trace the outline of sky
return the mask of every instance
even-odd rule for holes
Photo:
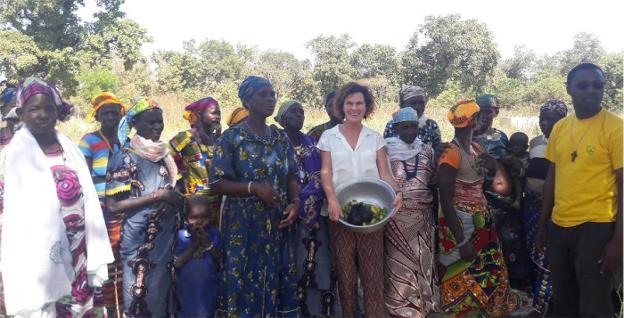
[[[404,49],[409,39],[428,15],[460,14],[464,18],[473,18],[486,25],[492,32],[496,43],[503,58],[512,57],[515,45],[525,45],[539,55],[552,54],[571,47],[574,33],[585,32],[596,34],[610,53],[624,51],[624,38],[621,34],[624,26],[624,1],[615,0],[569,1],[540,0],[504,1],[433,0],[429,1],[415,0],[316,0],[312,1],[285,0],[244,1],[240,0],[126,0],[122,8],[130,18],[138,22],[155,40],[144,46],[144,53],[148,55],[157,50],[182,50],[182,42],[188,40],[223,39],[231,43],[242,43],[264,50],[268,49],[291,52],[301,59],[311,57],[304,43],[317,36],[348,33],[357,44],[388,44],[400,50]],[[80,14],[87,18],[94,5],[90,4]]]

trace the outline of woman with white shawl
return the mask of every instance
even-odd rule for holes
[[[108,276],[106,265],[114,260],[98,198],[84,158],[77,146],[54,128],[58,120],[64,120],[71,113],[71,105],[62,101],[60,95],[55,87],[37,78],[27,78],[17,89],[17,110],[23,120],[24,128],[17,131],[13,139],[3,152],[4,194],[4,205],[1,252],[1,266],[7,314],[19,317],[79,317],[105,314],[104,308],[94,308],[94,287],[99,287]]]
[[[433,149],[418,138],[419,128],[417,111],[410,107],[405,107],[398,111],[393,118],[393,127],[397,133],[397,137],[386,138],[386,147],[393,175],[403,194],[403,206],[393,217],[385,228],[385,302],[391,317],[424,317],[437,309],[438,289],[435,277],[434,231],[433,196],[429,186],[434,167]]]

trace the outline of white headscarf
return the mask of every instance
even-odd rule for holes
[[[71,294],[71,285],[75,277],[70,250],[52,172],[43,152],[28,128],[24,127],[16,133],[11,143],[4,149],[6,161],[4,166],[5,184],[3,223],[0,255],[7,313],[12,316],[21,311],[34,311],[42,309],[45,305]],[[84,198],[84,209],[87,258],[87,269],[90,286],[101,286],[102,282],[108,279],[107,264],[114,260],[98,197],[82,152],[66,137],[57,131],[57,138],[65,153],[66,165],[77,173]],[[60,259],[50,256],[60,254]]]

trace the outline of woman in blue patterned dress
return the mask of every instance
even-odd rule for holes
[[[266,126],[266,118],[273,114],[276,103],[275,93],[270,82],[265,78],[250,76],[241,84],[238,94],[243,104],[250,112],[249,117],[238,125],[227,130],[217,143],[210,172],[211,187],[216,193],[227,195],[223,208],[222,226],[223,268],[219,281],[218,314],[238,317],[295,316],[299,313],[296,293],[296,274],[294,242],[295,229],[291,225],[296,218],[300,207],[298,192],[297,169],[292,148],[285,133],[274,126]]]

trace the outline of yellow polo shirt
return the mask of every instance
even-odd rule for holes
[[[622,195],[617,193],[614,170],[622,168],[623,164],[623,134],[623,119],[604,109],[591,118],[579,120],[575,115],[569,116],[559,121],[555,126],[548,141],[545,158],[556,165],[555,176],[555,203],[552,215],[552,221],[556,224],[563,227],[571,227],[587,222],[593,222],[602,223],[615,221],[616,209],[616,195]],[[572,162],[572,154],[576,150],[576,159]]]

